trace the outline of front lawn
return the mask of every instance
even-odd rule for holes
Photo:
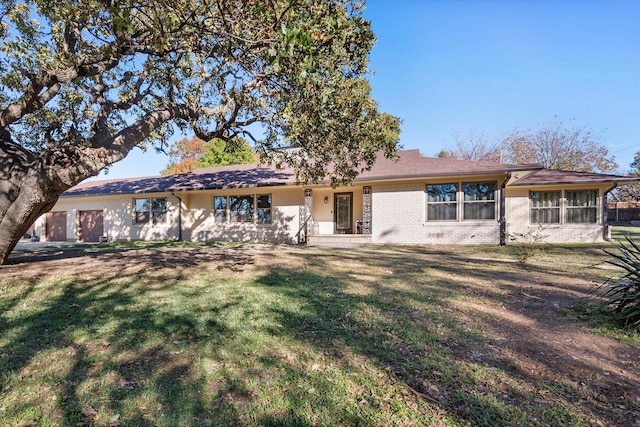
[[[580,248],[556,249],[580,265],[543,263],[525,265],[501,260],[500,248],[479,250],[486,257],[461,257],[453,253],[433,253],[417,248],[405,251],[329,251],[271,246],[218,247],[161,245],[157,247],[87,247],[13,254],[12,264],[0,268],[0,425],[77,426],[87,425],[168,426],[278,426],[357,425],[380,426],[620,425],[640,419],[640,337],[628,332],[614,339],[589,313],[587,292],[613,272],[588,266],[606,259],[600,251],[582,255]]]

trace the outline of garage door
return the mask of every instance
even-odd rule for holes
[[[67,215],[66,211],[54,211],[46,214],[46,241],[67,241],[66,224],[66,219]]]
[[[80,225],[79,236],[79,240],[85,242],[98,242],[104,233],[103,222],[103,210],[91,210],[89,211],[79,211],[79,218]]]

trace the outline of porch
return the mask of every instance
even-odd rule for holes
[[[357,234],[344,234],[322,235],[316,235],[312,234],[308,236],[306,246],[334,248],[349,248],[358,247],[364,245],[371,244],[372,240],[371,235]]]
[[[336,189],[321,188],[317,189],[305,189],[304,194],[304,204],[300,210],[300,243],[315,246],[356,246],[371,243],[372,191],[370,186],[359,187],[355,186],[346,188]]]

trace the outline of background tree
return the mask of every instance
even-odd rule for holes
[[[503,153],[507,162],[516,164],[539,163],[546,168],[585,172],[606,172],[615,170],[617,165],[613,157],[609,157],[607,148],[600,144],[594,136],[592,131],[583,127],[566,127],[564,123],[556,119],[551,123],[543,125],[537,130],[528,130],[524,131],[517,129],[513,130],[504,140]]]
[[[625,202],[640,202],[640,184],[631,184],[629,185],[625,185],[620,187],[615,190],[616,195],[618,200]],[[640,177],[640,151],[638,151],[630,165],[630,169],[627,175]]]
[[[485,132],[475,132],[469,131],[466,136],[454,131],[454,143],[438,153],[437,156],[441,158],[449,157],[464,160],[468,160],[497,163],[501,163],[501,143],[497,140],[492,142]]]
[[[399,119],[379,112],[366,79],[368,56],[375,39],[369,22],[362,18],[361,2],[345,0],[257,0],[246,2],[199,0],[70,0],[65,2],[1,0],[0,5],[0,197],[0,263],[4,263],[15,244],[39,216],[52,208],[63,191],[121,159],[136,145],[165,145],[175,130],[190,130],[204,141],[244,136],[253,142],[264,161],[295,166],[300,181],[317,181],[327,175],[333,184],[352,180],[359,172],[371,167],[378,151],[394,157],[398,141]],[[263,129],[264,135],[252,135],[249,129]]]
[[[238,137],[226,141],[219,139],[214,139],[206,144],[203,152],[198,158],[195,165],[197,168],[216,166],[222,166],[234,164],[244,164],[255,163],[257,159],[257,153],[245,139]]]
[[[240,137],[236,137],[226,141],[218,138],[206,142],[194,135],[191,139],[184,138],[171,145],[171,147],[168,152],[170,160],[169,165],[160,172],[165,175],[184,173],[197,168],[216,166],[222,166],[234,164],[244,164],[255,163],[258,157],[256,152],[246,140]]]
[[[163,175],[169,175],[189,172],[194,169],[199,156],[202,154],[205,149],[206,142],[194,135],[192,138],[183,138],[171,145],[168,151],[169,163],[166,168],[159,172]]]

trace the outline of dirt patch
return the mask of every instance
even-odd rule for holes
[[[512,281],[498,303],[466,301],[459,303],[460,310],[477,317],[485,334],[499,343],[490,354],[479,352],[475,346],[466,348],[464,344],[458,346],[457,351],[472,359],[510,371],[515,376],[525,379],[533,384],[539,383],[552,384],[564,389],[563,396],[573,396],[576,400],[568,403],[589,408],[583,412],[593,412],[595,425],[605,425],[597,419],[621,420],[619,425],[640,426],[640,348],[594,332],[575,318],[580,311],[592,306],[594,302],[589,292],[595,283],[587,277],[560,274],[556,271],[527,267],[535,272],[528,281]],[[552,389],[548,394],[540,395],[536,401],[542,405],[552,405],[558,396]]]

